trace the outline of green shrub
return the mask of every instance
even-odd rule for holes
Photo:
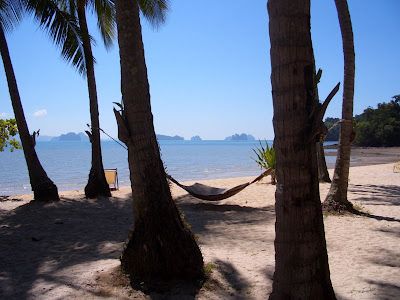
[[[258,158],[254,159],[256,163],[260,166],[260,168],[267,170],[268,169],[273,169],[273,171],[271,174],[271,183],[273,184],[277,183],[275,181],[276,158],[276,157],[274,148],[269,146],[267,142],[268,141],[265,141],[265,145],[264,147],[261,141],[259,141],[260,145],[260,147],[253,150],[257,157]]]

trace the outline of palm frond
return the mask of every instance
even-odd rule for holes
[[[86,74],[86,65],[82,43],[82,36],[75,14],[75,5],[74,1],[52,0],[26,0],[26,5],[27,11],[33,14],[35,18],[39,23],[40,27],[46,30],[50,37],[56,45],[61,48],[61,55],[65,60],[75,66],[80,74]]]
[[[113,42],[116,36],[116,25],[115,6],[113,0],[92,0],[88,3],[90,7],[91,6],[94,11],[97,18],[97,25],[100,31],[106,49],[109,49],[113,44]]]
[[[168,0],[138,0],[139,7],[141,11],[144,16],[149,22],[149,23],[155,27],[157,27],[161,24],[165,22],[166,14],[166,13],[168,9]]]
[[[24,10],[24,6],[22,1],[20,0],[0,0],[0,25],[3,29],[4,31],[8,31],[12,30],[15,26],[17,24],[18,24],[21,19]]]

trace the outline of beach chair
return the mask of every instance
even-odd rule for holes
[[[393,172],[396,173],[400,173],[400,161],[398,162],[396,162],[393,167]]]
[[[114,169],[104,169],[106,180],[110,187],[110,190],[117,190],[119,189],[118,180],[118,173],[116,168]]]

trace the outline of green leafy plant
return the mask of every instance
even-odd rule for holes
[[[254,149],[253,148],[253,152],[256,154],[257,158],[253,160],[262,168],[267,170],[268,169],[273,169],[273,171],[271,174],[271,183],[274,184],[276,183],[275,179],[276,157],[274,148],[269,146],[266,140],[265,142],[265,146],[263,145],[261,141],[259,141],[260,145],[261,146]]]
[[[12,153],[15,149],[21,149],[21,146],[19,142],[14,138],[13,137],[17,135],[18,131],[15,119],[0,119],[0,152],[4,150],[5,147],[9,147],[9,149]]]

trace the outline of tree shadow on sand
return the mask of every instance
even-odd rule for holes
[[[112,199],[103,198],[96,200],[75,200],[62,197],[61,201],[49,204],[32,201],[19,207],[0,217],[0,243],[2,248],[0,252],[0,299],[28,299],[36,282],[45,281],[48,288],[38,293],[44,297],[49,291],[61,285],[66,285],[72,289],[85,289],[80,285],[76,286],[71,282],[67,268],[104,259],[115,259],[119,257],[123,243],[128,234],[129,227],[132,221],[131,201],[120,201],[116,198]]]
[[[241,225],[248,226],[264,223],[275,222],[275,216],[274,205],[259,207],[244,206],[233,204],[228,204],[217,202],[208,202],[196,199],[188,194],[175,198],[175,200],[178,206],[184,213],[185,219],[187,219],[191,225],[192,229],[194,233],[206,236],[210,231],[210,225],[218,226]],[[252,238],[249,235],[247,239]]]
[[[374,286],[377,288],[377,292],[374,294],[380,296],[375,299],[398,299],[398,298],[400,294],[400,285],[398,284],[383,281],[373,280],[364,280],[369,284]]]
[[[360,196],[354,199],[355,200],[361,202],[361,204],[366,205],[374,205],[381,206],[379,205],[392,206],[400,206],[400,187],[393,185],[377,185],[370,184],[366,185],[350,185],[349,192]],[[357,215],[375,219],[380,221],[383,220],[393,222],[400,222],[400,220],[393,217],[389,217],[376,215],[354,209],[352,212]],[[371,196],[366,197],[366,194]]]

